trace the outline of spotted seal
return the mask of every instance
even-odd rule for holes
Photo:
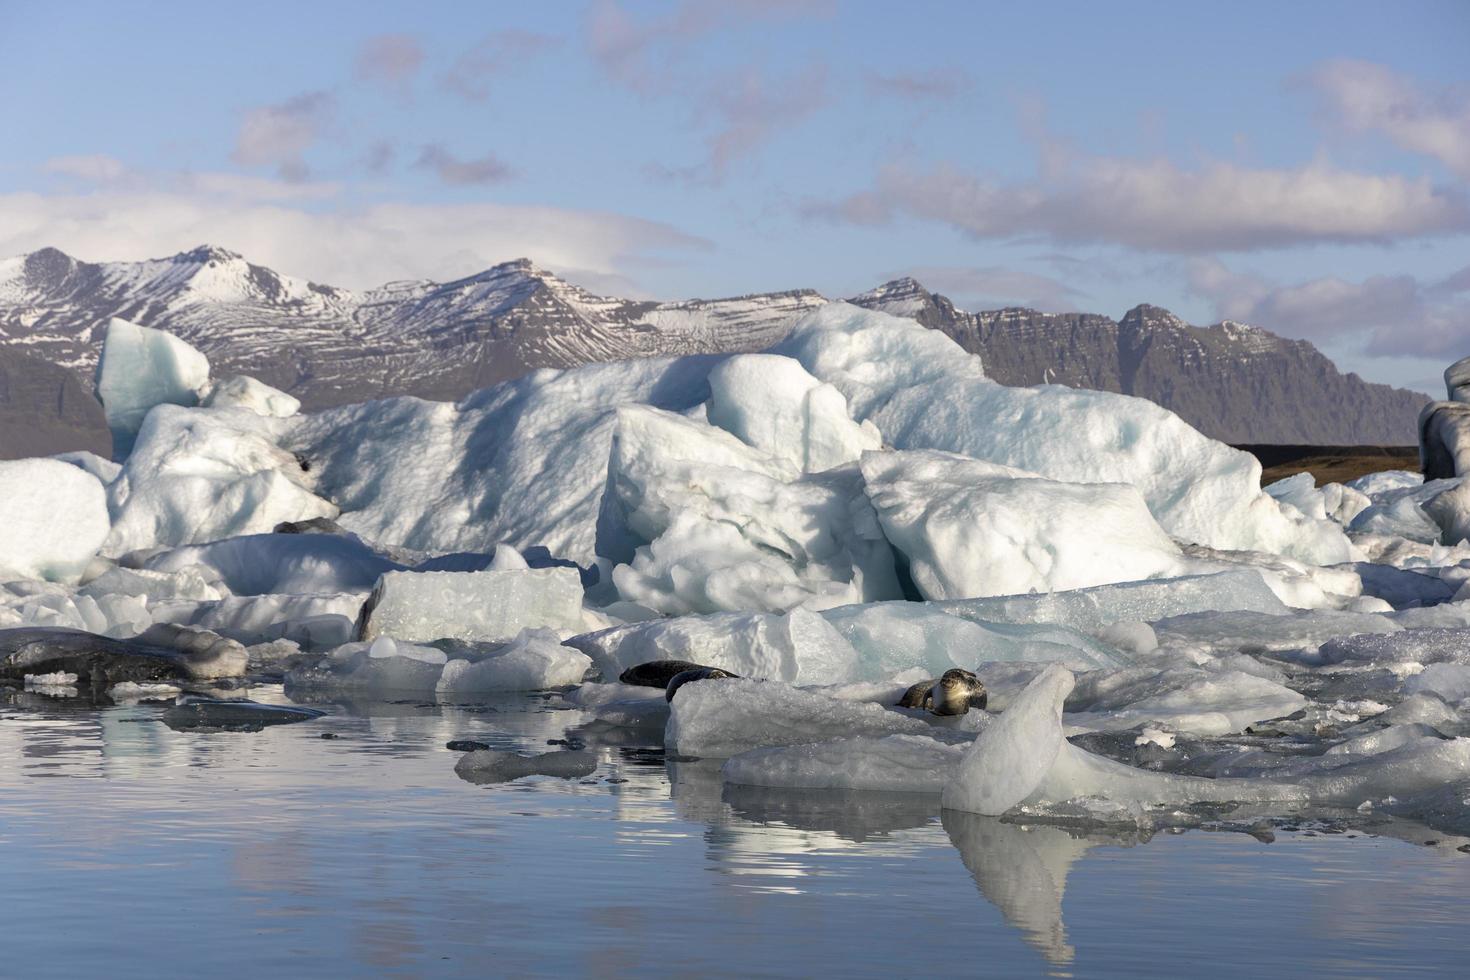
[[[671,703],[678,689],[686,684],[704,680],[738,678],[735,674],[717,667],[694,667],[678,674],[669,680],[666,690],[666,700]]]
[[[679,674],[689,670],[700,669],[704,665],[682,660],[655,660],[638,664],[624,670],[619,677],[620,682],[627,685],[653,687],[663,690],[667,689],[669,681]]]
[[[960,668],[954,668],[947,671],[938,679],[924,680],[909,687],[898,702],[898,707],[926,709],[939,716],[962,715],[972,708],[984,709],[988,702],[988,694],[983,684],[974,673]]]

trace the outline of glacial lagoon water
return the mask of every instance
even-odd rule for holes
[[[14,691],[0,692],[0,890],[8,922],[0,975],[18,977],[662,976],[1242,976],[1461,976],[1466,968],[1470,859],[1461,841],[1403,821],[1299,822],[1252,834],[1202,829],[1174,833],[1029,824],[940,811],[937,799],[919,796],[797,793],[722,786],[715,764],[667,762],[656,742],[591,730],[554,695],[511,696],[481,706],[449,707],[414,701],[322,704],[326,718],[251,733],[175,731],[162,724],[163,704],[107,705]],[[446,741],[461,738],[537,753],[580,741],[599,759],[594,775],[574,780],[537,777],[487,786],[459,779]],[[256,699],[285,702],[279,688],[254,688]]]

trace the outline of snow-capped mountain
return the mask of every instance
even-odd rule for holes
[[[23,455],[19,433],[57,432],[69,427],[88,432],[57,449],[95,444],[99,414],[79,405],[90,386],[107,320],[116,316],[175,333],[208,355],[218,375],[249,373],[317,408],[397,394],[447,400],[534,369],[656,355],[760,350],[783,338],[796,317],[828,301],[810,289],[720,299],[659,302],[593,295],[522,258],[452,282],[402,281],[358,292],[284,276],[223,249],[205,246],[167,258],[138,262],[89,263],[48,247],[0,264],[0,372],[0,413],[11,421],[0,432],[0,457]],[[1342,375],[1312,345],[1232,322],[1199,329],[1158,308],[1140,305],[1118,321],[1097,314],[1047,314],[1020,308],[970,314],[907,278],[855,297],[851,302],[915,318],[982,356],[988,374],[1006,384],[1056,383],[1142,395],[1172,409],[1210,436],[1236,442],[1412,444],[1424,396]],[[65,387],[61,377],[30,369],[38,360],[68,368],[81,388]]]
[[[1206,434],[1229,443],[1413,445],[1417,440],[1417,413],[1430,399],[1420,393],[1367,382],[1355,374],[1343,374],[1309,342],[1284,338],[1232,320],[1207,327],[1192,326],[1162,307],[1137,305],[1119,320],[1090,313],[1047,314],[1021,307],[974,313],[957,309],[946,297],[928,292],[919,282],[905,277],[851,299],[855,304],[913,318],[950,336],[966,349],[981,354],[987,375],[1008,385],[1031,385],[1048,382],[1141,396],[1171,409]]]
[[[450,399],[534,369],[653,355],[761,349],[780,338],[792,317],[827,301],[813,291],[802,290],[720,300],[662,303],[595,296],[522,258],[452,282],[400,281],[360,293],[283,276],[223,249],[206,246],[168,258],[141,262],[87,263],[50,248],[0,263],[0,348],[20,348],[89,377],[95,366],[107,318],[116,316],[175,333],[208,355],[220,374],[249,373],[300,398],[309,409],[395,394]]]

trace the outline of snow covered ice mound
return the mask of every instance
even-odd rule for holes
[[[0,578],[76,581],[107,538],[110,529],[105,493],[97,478],[76,467],[55,460],[31,459],[0,462]]]
[[[1179,548],[1154,520],[1138,490],[1127,484],[1061,483],[1009,467],[943,452],[865,453],[860,464],[867,492],[886,536],[908,559],[912,579],[926,599],[951,599],[1057,591],[1179,574],[1185,565]]]
[[[1283,553],[1314,562],[1347,561],[1353,549],[1339,526],[1287,512],[1259,489],[1260,466],[1254,457],[1209,439],[1153,402],[1128,396],[1054,386],[1011,388],[986,380],[979,360],[943,335],[911,321],[834,302],[802,318],[777,351],[797,359],[814,377],[834,385],[846,396],[856,418],[875,423],[888,442],[897,449],[939,449],[1005,465],[1064,482],[1131,484],[1139,490],[1158,523],[1173,537],[1218,548]]]

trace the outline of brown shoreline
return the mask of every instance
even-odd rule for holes
[[[1301,472],[1311,472],[1319,486],[1328,482],[1342,482],[1375,472],[1400,469],[1418,472],[1420,468],[1417,446],[1381,446],[1367,445],[1345,446],[1243,444],[1234,447],[1254,454],[1263,466],[1262,486]]]

